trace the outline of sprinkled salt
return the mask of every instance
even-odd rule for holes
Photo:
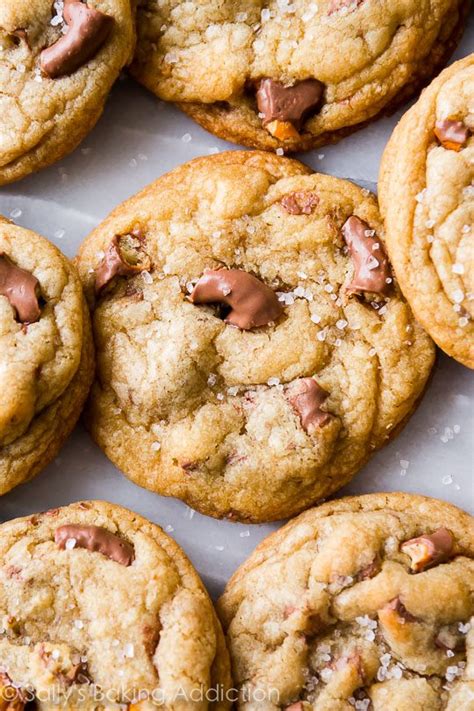
[[[74,621],[74,626],[78,629],[80,630],[83,629],[84,625],[84,623],[79,619],[78,619]]]
[[[65,547],[67,550],[71,550],[75,548],[77,541],[75,538],[70,538],[66,541],[65,546]]]
[[[340,330],[344,330],[348,324],[347,320],[343,319],[338,319],[340,320],[336,321],[336,327]]]
[[[161,443],[157,441],[156,441],[152,443],[151,448],[154,451],[159,451],[161,448]]]
[[[184,143],[188,143],[191,142],[192,138],[191,134],[187,133],[186,133],[181,137],[181,141]]]
[[[131,643],[127,643],[125,646],[123,654],[125,658],[133,658],[134,656],[134,645]]]
[[[453,273],[460,274],[464,274],[464,272],[465,270],[463,265],[459,263],[454,263],[452,269]]]
[[[151,275],[148,271],[146,271],[146,270],[142,272],[142,276],[143,280],[146,284],[151,284],[153,283],[153,279]]]
[[[10,217],[13,219],[15,219],[21,216],[22,212],[22,210],[18,208],[14,208],[10,213]]]
[[[442,477],[442,481],[443,485],[448,485],[452,484],[453,480],[452,476],[450,475],[446,475]]]
[[[280,379],[277,377],[272,377],[268,379],[267,383],[270,387],[278,385],[280,383]]]
[[[283,156],[284,154],[284,149],[280,147],[281,148],[277,148],[275,152],[277,156]]]
[[[322,318],[318,315],[314,313],[312,315],[311,313],[310,319],[313,323],[317,324],[320,323],[321,319]]]
[[[458,289],[459,290],[455,290],[453,294],[453,299],[455,303],[459,304],[462,302],[464,298],[464,294],[462,290]]]

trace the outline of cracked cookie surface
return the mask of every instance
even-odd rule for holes
[[[217,606],[229,643],[235,684],[240,692],[239,710],[267,711],[369,711],[471,711],[474,703],[474,526],[472,517],[449,504],[429,498],[395,493],[346,498],[309,510],[263,541],[230,580]]]
[[[387,110],[392,109],[411,96],[444,65],[457,43],[469,6],[464,0],[411,0],[384,2],[373,0],[323,0],[317,3],[307,0],[266,0],[186,2],[179,0],[140,0],[138,7],[138,39],[136,56],[131,71],[138,80],[162,99],[175,102],[206,129],[221,137],[241,144],[264,149],[305,150],[334,141]],[[267,80],[300,89],[307,80],[318,83],[323,96],[312,104],[307,88],[304,92],[308,110],[295,125],[280,114],[280,121],[273,125],[263,104],[257,103],[261,82]]]
[[[0,129],[0,185],[15,181],[58,160],[74,149],[93,127],[101,114],[109,91],[123,66],[129,62],[134,48],[134,30],[130,0],[91,0],[86,4],[76,0],[57,1],[47,0],[2,0],[0,7],[0,111],[2,118]],[[64,19],[72,9],[72,16],[67,24]]]
[[[86,418],[88,427],[109,458],[135,482],[156,492],[181,498],[208,515],[258,521],[282,518],[299,511],[345,484],[411,414],[424,389],[435,356],[432,342],[415,321],[391,276],[383,250],[383,228],[374,195],[346,181],[314,173],[298,162],[261,152],[231,152],[193,161],[169,173],[120,206],[84,241],[76,262],[92,311],[99,368]],[[210,289],[220,293],[221,306],[209,303]],[[363,292],[372,285],[385,293]]]
[[[4,494],[18,484],[29,479],[52,460],[78,419],[93,377],[93,349],[89,317],[80,282],[74,267],[60,251],[45,239],[0,217],[0,494]]]
[[[150,711],[159,707],[170,711],[227,709],[227,702],[207,703],[205,694],[212,688],[227,690],[230,684],[228,656],[221,628],[208,595],[192,565],[178,545],[157,526],[131,511],[105,502],[79,502],[63,508],[8,522],[0,526],[0,703],[9,686],[17,688],[18,711],[24,708],[22,701],[35,699],[40,709],[67,708],[87,711],[124,708],[135,711]]]
[[[381,166],[379,194],[387,229],[386,242],[399,282],[418,319],[442,349],[468,367],[474,368],[474,254],[472,245],[474,218],[474,53],[449,67],[425,91],[419,101],[402,119],[396,128],[385,151]]]

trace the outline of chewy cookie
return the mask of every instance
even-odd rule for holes
[[[305,150],[336,141],[385,111],[392,110],[412,95],[444,65],[459,40],[470,0],[396,0],[388,3],[371,0],[298,0],[261,1],[207,0],[202,2],[139,0],[137,52],[131,70],[133,75],[160,98],[174,102],[207,130],[227,140],[261,149]]]
[[[86,420],[93,436],[113,462],[137,483],[159,493],[179,497],[207,515],[255,521],[278,519],[298,512],[342,486],[411,414],[425,387],[435,354],[432,342],[415,321],[395,282],[383,248],[383,229],[374,195],[346,181],[314,173],[298,162],[263,152],[231,152],[192,161],[163,177],[117,208],[83,243],[77,263],[92,311],[99,370]]]
[[[474,531],[473,518],[448,503],[423,497],[397,493],[362,496],[331,502],[303,514],[263,541],[232,577],[217,607],[227,633],[235,681],[240,697],[238,708],[247,711],[353,711],[472,711],[474,700]]]
[[[78,419],[93,377],[93,349],[89,316],[76,270],[62,253],[45,239],[30,231],[16,226],[0,217],[0,495],[34,476],[54,458]]]
[[[444,351],[468,367],[474,368],[474,269],[473,246],[474,204],[474,53],[446,69],[425,91],[415,106],[407,112],[396,128],[385,151],[381,166],[379,192],[387,230],[387,245],[401,288],[420,322]]]
[[[122,68],[130,59],[133,52],[135,39],[132,10],[130,0],[16,0],[1,0],[0,7],[0,185],[19,179],[58,160],[74,149],[93,127],[101,114],[109,91]]]
[[[150,711],[157,708],[177,709],[223,710],[229,707],[226,699],[230,683],[228,655],[221,628],[210,600],[194,568],[178,545],[157,526],[132,512],[112,504],[97,502],[82,502],[34,516],[13,520],[0,526],[0,708],[4,709],[1,698],[14,699],[17,705],[5,706],[10,711],[21,711],[27,701],[38,700],[42,709],[63,708],[88,711],[120,709],[131,711]]]

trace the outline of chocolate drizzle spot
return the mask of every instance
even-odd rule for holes
[[[353,214],[344,224],[342,228],[343,235],[351,256],[354,267],[354,276],[347,288],[350,293],[370,292],[380,294],[385,294],[390,290],[391,276],[390,265],[382,244],[368,224]]]
[[[41,52],[40,59],[40,65],[43,72],[51,78],[72,74],[94,56],[107,39],[112,29],[114,22],[114,18],[99,11],[79,1],[73,0],[66,0],[63,13],[64,19],[68,27],[68,32],[52,45]]]
[[[296,128],[301,128],[302,124],[311,114],[315,113],[320,104],[323,95],[324,85],[316,79],[307,79],[296,83],[292,86],[286,86],[281,82],[268,78],[260,80],[256,94],[258,110],[263,116],[262,120],[264,126],[273,121],[291,122]]]
[[[191,302],[195,304],[222,303],[232,308],[225,318],[225,322],[244,330],[248,330],[269,324],[279,318],[283,311],[282,307],[274,291],[261,281],[252,275],[242,270],[232,269],[223,269],[219,270],[206,270],[195,286],[190,296]]]
[[[319,427],[322,427],[329,422],[331,415],[327,412],[321,410],[321,406],[325,401],[329,395],[312,377],[308,377],[295,381],[289,388],[287,392],[287,396],[291,405],[300,418],[303,429],[307,432],[310,433]]]
[[[61,549],[65,549],[68,540],[74,539],[75,543],[74,547],[83,548],[93,552],[98,552],[110,559],[122,565],[127,567],[131,565],[134,559],[134,551],[133,546],[118,536],[101,527],[90,525],[77,525],[71,524],[59,527],[55,532],[55,542]]]
[[[16,317],[19,322],[25,324],[36,322],[40,317],[41,312],[39,302],[39,282],[31,273],[20,268],[13,263],[5,254],[0,252],[0,295],[5,296],[16,313]]]
[[[280,203],[287,213],[294,215],[310,215],[312,213],[319,203],[319,197],[314,192],[308,191],[296,191],[286,195],[281,199]]]

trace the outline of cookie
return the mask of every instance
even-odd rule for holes
[[[194,568],[180,547],[157,526],[131,511],[102,501],[77,503],[41,514],[14,520],[0,526],[0,698],[15,699],[18,704],[5,707],[10,711],[21,711],[27,701],[39,701],[44,709],[63,708],[88,711],[124,708],[130,711],[150,711],[157,708],[225,711],[230,686],[229,661],[222,631],[211,602]]]
[[[40,236],[0,218],[0,495],[34,476],[54,458],[78,419],[93,378],[93,349],[89,315],[76,270],[60,251]]]
[[[460,37],[469,8],[469,0],[434,0],[426,4],[413,0],[383,3],[366,0],[322,0],[316,4],[309,0],[273,2],[224,0],[218,3],[208,0],[199,4],[180,1],[139,0],[138,9],[138,39],[136,56],[131,68],[132,75],[161,99],[174,102],[205,129],[222,138],[251,147],[272,150],[280,148],[287,152],[306,150],[336,141],[380,115],[392,111],[418,91],[448,60]]]
[[[404,116],[396,128],[385,151],[381,165],[379,191],[382,210],[385,218],[387,247],[402,290],[417,318],[440,347],[449,355],[470,368],[474,368],[474,265],[472,246],[474,216],[474,53],[449,67],[425,91],[417,103]]]
[[[474,699],[474,524],[471,516],[443,501],[400,493],[348,497],[308,511],[263,541],[230,580],[217,608],[227,633],[236,688],[240,691],[238,709],[249,711],[350,711],[355,708],[361,711],[472,711]]]
[[[434,345],[414,319],[395,282],[383,247],[383,227],[374,196],[349,182],[312,172],[301,163],[263,152],[230,152],[191,161],[166,175],[117,208],[83,243],[76,261],[92,311],[99,368],[86,418],[91,434],[112,461],[135,482],[160,494],[179,497],[204,514],[258,522],[290,516],[344,485],[412,413],[425,387],[434,359]]]
[[[12,182],[55,162],[73,150],[94,126],[101,114],[108,94],[121,69],[128,63],[134,50],[135,34],[130,0],[56,0],[3,0],[0,4],[0,111],[2,118],[0,129],[0,185]]]

